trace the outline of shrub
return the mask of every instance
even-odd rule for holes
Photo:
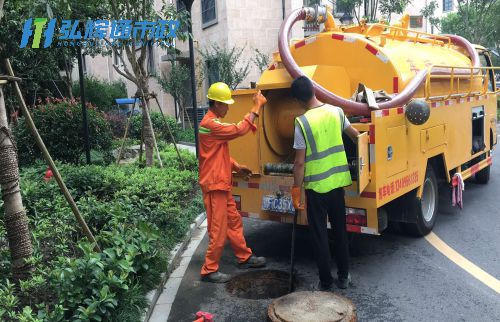
[[[107,82],[103,81],[91,76],[85,78],[85,97],[87,102],[90,102],[94,105],[101,111],[108,111],[112,109],[112,107],[116,105],[115,98],[123,98],[127,97],[127,92],[126,87],[124,82],[120,81],[111,82]],[[73,86],[73,92],[75,97],[80,97],[80,89],[79,82],[76,82]]]
[[[165,141],[171,143],[172,141],[171,137],[166,126],[161,113],[159,112],[151,112],[150,114],[153,127],[157,139]],[[180,141],[183,138],[189,138],[189,134],[186,133],[176,121],[174,117],[169,116],[165,116],[168,124],[176,142]],[[142,115],[136,115],[132,117],[131,124],[129,131],[129,137],[136,139],[141,139],[142,120]],[[193,142],[194,140],[194,133],[193,135]]]
[[[27,212],[34,248],[34,254],[30,261],[35,269],[31,277],[21,283],[17,292],[10,281],[10,258],[6,241],[1,236],[5,235],[4,225],[0,219],[0,321],[139,321],[147,304],[145,294],[156,286],[167,262],[166,255],[184,235],[194,217],[202,211],[202,200],[197,186],[196,163],[195,155],[183,151],[182,155],[189,170],[180,169],[174,148],[168,147],[160,152],[166,167],[141,169],[134,164],[126,166],[98,166],[94,165],[78,166],[58,163],[58,167],[80,210],[103,251],[95,254],[78,226],[70,208],[61,194],[55,180],[46,182],[42,179],[47,166],[40,162],[21,170],[21,181],[23,200]],[[4,208],[0,199],[0,212]]]
[[[51,100],[47,99],[45,103],[35,106],[31,111],[33,119],[42,138],[47,148],[54,159],[62,161],[76,164],[80,163],[82,155],[84,151],[84,139],[82,133],[82,114],[80,104],[75,101],[60,100],[60,99]],[[88,112],[88,119],[90,142],[91,149],[110,154],[112,138],[111,130],[108,123],[101,112],[97,111],[93,106],[89,105]],[[33,163],[37,159],[42,157],[41,152],[36,145],[36,143],[22,117],[13,130],[17,142],[19,161],[20,165],[28,165]]]

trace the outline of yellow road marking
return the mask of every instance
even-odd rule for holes
[[[500,281],[483,270],[468,260],[453,249],[449,246],[436,235],[431,231],[425,238],[428,242],[440,252],[464,270],[480,281],[484,284],[500,294]]]

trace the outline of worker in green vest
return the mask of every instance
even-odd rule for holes
[[[346,289],[350,283],[348,241],[346,227],[344,191],[343,187],[348,186],[352,183],[341,133],[346,133],[355,143],[359,132],[350,125],[341,108],[320,102],[315,96],[312,81],[303,76],[297,78],[291,84],[291,95],[306,109],[306,113],[296,118],[295,123],[294,148],[296,152],[294,167],[294,185],[292,189],[293,204],[296,209],[304,209],[301,203],[301,188],[303,183],[307,201],[307,214],[320,281],[318,286],[318,290],[331,290],[334,282],[331,272],[330,263],[331,259],[327,227],[326,214],[333,229],[334,241],[334,249],[338,272],[337,284],[339,288]]]

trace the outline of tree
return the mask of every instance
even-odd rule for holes
[[[437,2],[438,1],[434,0],[430,2],[421,10],[421,12],[422,16],[428,20],[431,25],[432,26],[439,30],[440,30],[440,19],[435,17],[434,14],[435,14],[435,10],[439,7]]]
[[[150,108],[149,99],[149,80],[151,75],[147,72],[146,65],[148,49],[152,47],[157,39],[149,33],[145,33],[145,37],[121,41],[118,45],[111,46],[111,49],[121,62],[121,66],[115,65],[113,67],[119,74],[135,84],[137,88],[136,96],[144,96],[143,121],[143,133],[146,149],[146,165],[150,167],[153,163],[153,154],[154,136],[149,113]],[[134,21],[156,21],[160,18],[166,20],[170,19],[179,21],[181,26],[185,25],[189,19],[186,11],[178,11],[172,4],[164,4],[160,10],[156,12],[153,0],[109,0],[109,10],[112,18],[116,20],[125,19],[131,19]],[[188,34],[179,26],[176,33],[177,38],[181,40],[187,39]],[[141,41],[143,46],[136,46],[136,41]],[[166,48],[170,44],[160,44],[161,47]],[[124,61],[126,56],[128,64]],[[137,36],[141,36],[139,32]],[[111,44],[108,39],[108,44]]]
[[[500,26],[498,23],[498,18],[500,15],[500,2],[496,0],[460,0],[458,3],[458,11],[455,13],[451,13],[441,19],[441,31],[444,33],[449,33],[461,35],[473,43],[480,44],[484,46],[489,46],[497,49],[499,44]]]
[[[271,61],[270,56],[262,52],[257,49],[255,49],[255,55],[252,59],[252,61],[259,70],[262,73],[269,65]]]
[[[13,275],[14,280],[21,280],[26,278],[30,275],[32,267],[28,260],[32,256],[33,250],[26,212],[23,205],[21,193],[19,187],[19,170],[16,151],[13,138],[10,130],[8,124],[3,88],[6,82],[0,79],[0,183],[5,212],[4,219],[9,245]],[[0,0],[0,23],[3,23],[3,8],[4,2]],[[0,57],[4,54],[5,47],[0,45]]]
[[[249,75],[249,62],[245,62],[241,61],[241,56],[244,48],[239,48],[235,46],[231,48],[221,47],[217,44],[213,44],[210,47],[200,50],[200,54],[205,62],[207,66],[200,77],[202,79],[208,79],[209,83],[222,82],[226,83],[233,90]]]
[[[190,70],[188,66],[179,63],[174,60],[171,60],[171,69],[169,73],[157,78],[158,82],[164,91],[170,94],[174,99],[176,109],[175,114],[176,120],[178,120],[180,115],[184,116],[185,99],[191,92],[190,87],[185,85],[190,78]],[[179,112],[178,114],[177,107],[179,107]]]
[[[337,0],[337,6],[341,6],[345,11],[354,13],[355,17],[359,23],[361,18],[365,18],[369,22],[377,22],[377,15],[379,12],[386,17],[385,21],[390,22],[392,13],[402,14],[411,0]]]
[[[439,19],[434,16],[434,12],[437,7],[436,1],[431,1],[421,12],[423,16],[430,20],[428,21],[444,34],[456,34],[461,36],[473,43],[482,45],[486,47],[495,49],[498,53],[500,44],[499,42],[500,26],[498,23],[498,18],[500,15],[500,1],[496,0],[459,0],[458,5],[457,12],[451,13]]]

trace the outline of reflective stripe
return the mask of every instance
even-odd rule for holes
[[[333,167],[326,171],[322,173],[317,174],[304,177],[304,182],[310,182],[319,181],[327,178],[334,174],[349,171],[349,166],[347,165],[340,165],[342,166],[337,166]]]
[[[211,133],[211,130],[207,128],[203,127],[200,126],[199,129],[199,133],[203,134],[207,134]]]
[[[340,152],[344,151],[344,145],[338,145],[327,149],[327,150],[321,152],[313,153],[305,158],[305,162],[322,159],[323,158],[328,156],[331,154]]]
[[[313,154],[317,153],[316,144],[315,140],[314,139],[310,125],[305,115],[303,115],[299,117],[299,118],[303,125],[305,133],[307,137],[308,142],[310,146],[311,152]]]

